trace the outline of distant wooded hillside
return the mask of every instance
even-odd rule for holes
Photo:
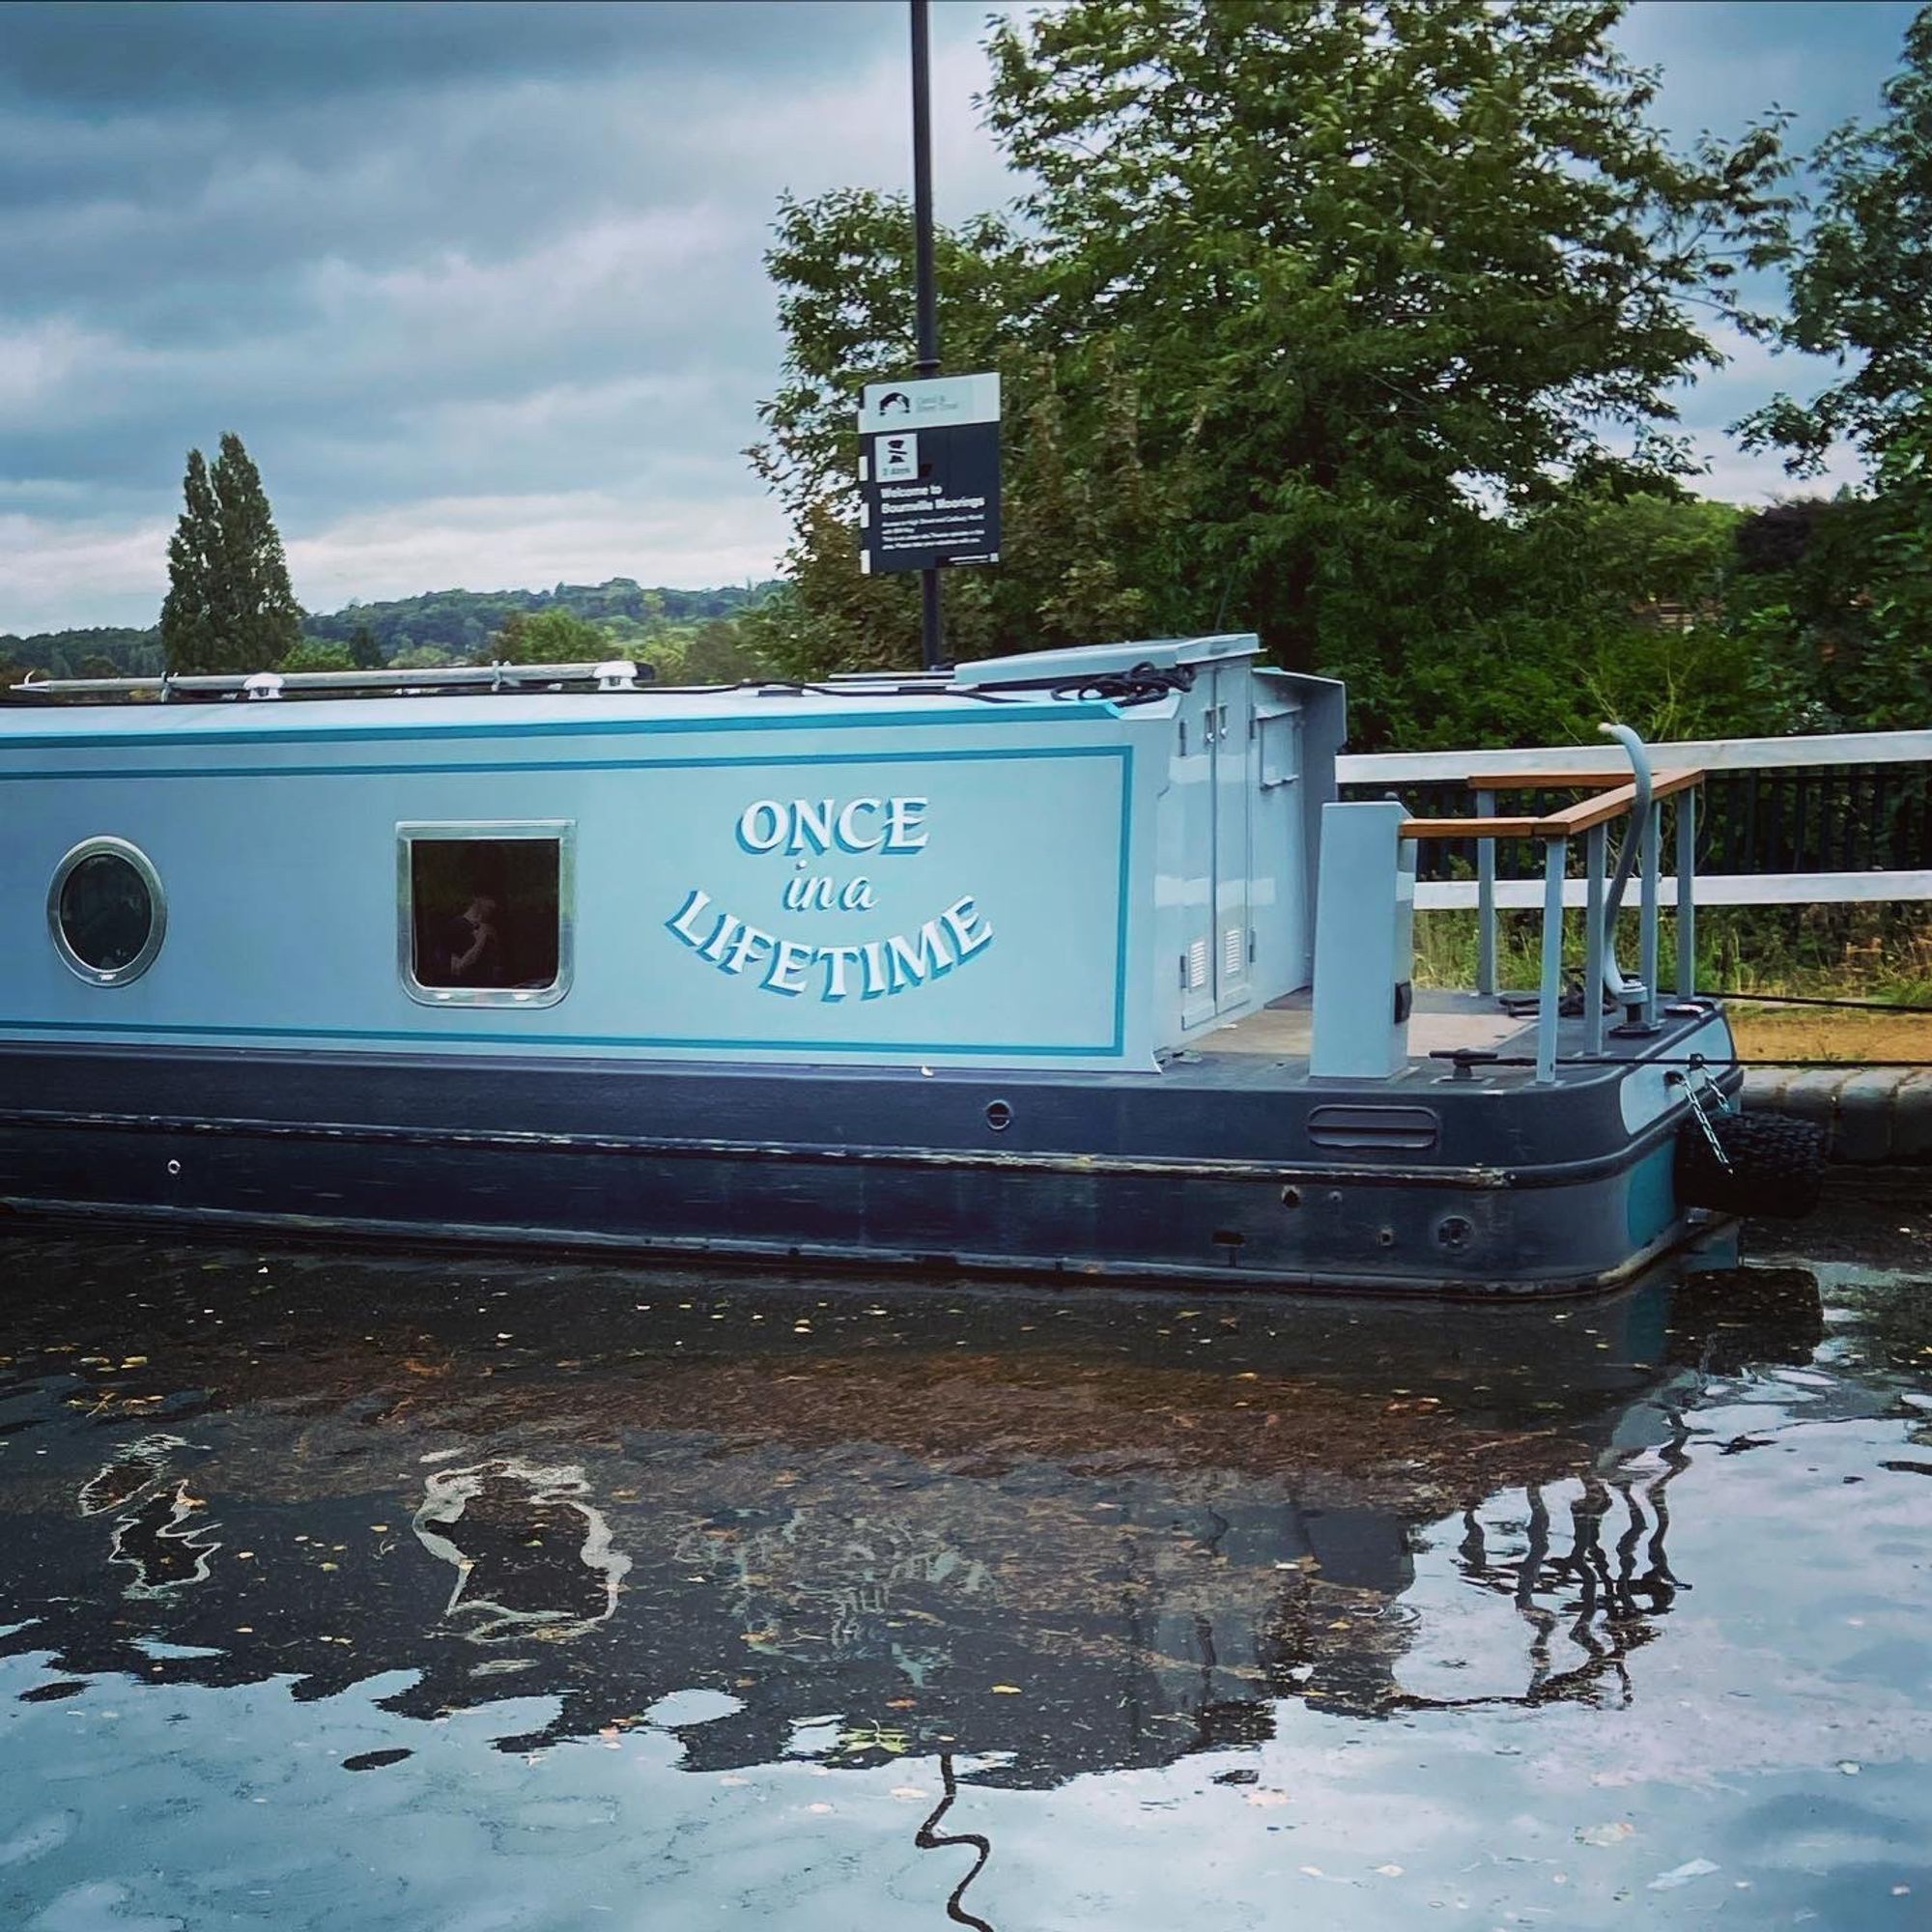
[[[335,612],[304,614],[303,638],[319,647],[349,647],[364,633],[384,664],[406,653],[430,654],[436,662],[477,657],[512,617],[561,610],[596,625],[617,645],[639,643],[710,620],[729,619],[758,603],[774,586],[769,583],[693,589],[641,585],[633,580],[616,578],[595,585],[559,584],[551,590],[435,591],[410,598],[350,605]],[[0,633],[0,664],[65,676],[156,675],[164,666],[158,629],[95,627],[21,636]]]
[[[0,671],[9,667],[65,676],[99,675],[107,676],[158,674],[164,663],[157,626],[143,630],[122,627],[96,627],[29,635],[0,634]]]
[[[663,627],[730,616],[757,601],[776,585],[739,585],[700,589],[642,586],[633,580],[616,578],[596,585],[558,584],[553,590],[440,591],[402,600],[351,605],[332,614],[304,617],[303,635],[322,642],[348,644],[365,625],[386,661],[413,648],[435,646],[467,659],[475,655],[513,614],[563,610],[599,626],[618,641],[642,640]]]

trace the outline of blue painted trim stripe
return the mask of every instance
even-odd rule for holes
[[[0,782],[224,778],[374,776],[450,773],[484,774],[676,769],[731,769],[772,766],[920,763],[1072,757],[1131,757],[1131,747],[1104,746],[984,748],[951,751],[831,753],[810,756],[777,753],[733,758],[643,756],[575,760],[503,760],[421,763],[287,765],[270,763],[214,767],[125,767],[76,770],[0,771]]]
[[[0,1020],[0,1037],[14,1029],[39,1033],[103,1034],[208,1037],[436,1041],[462,1047],[474,1041],[512,1041],[530,1046],[648,1047],[703,1050],[764,1049],[805,1059],[821,1054],[878,1053],[899,1055],[1002,1054],[1034,1057],[1104,1057],[1119,1053],[1119,1044],[1080,1046],[968,1042],[845,1042],[831,1040],[696,1038],[677,1037],[572,1035],[472,1031],[440,1034],[414,1030],[224,1026],[95,1021]]]
[[[452,724],[407,718],[392,724],[276,730],[269,720],[220,730],[26,733],[0,739],[0,743],[24,750],[137,745],[193,745],[379,742],[406,736],[456,739],[677,734],[703,731],[870,728],[990,724],[1060,722],[1065,719],[1119,719],[1121,710],[1109,700],[1057,700],[1051,706],[986,703],[969,710],[925,708],[866,713],[819,711],[802,715],[747,716],[731,715],[680,719],[531,721],[516,726],[487,724]]]

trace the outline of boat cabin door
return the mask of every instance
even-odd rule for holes
[[[1252,733],[1252,679],[1247,662],[1237,661],[1215,668],[1214,799],[1214,891],[1217,1012],[1244,1004],[1248,996],[1252,949],[1249,900],[1252,780],[1250,771]]]
[[[1182,972],[1182,1025],[1190,1028],[1245,1004],[1251,980],[1250,852],[1252,680],[1245,661],[1202,668],[1181,710],[1184,776],[1192,794],[1188,819],[1197,825],[1204,817],[1209,860],[1207,879],[1197,881]]]

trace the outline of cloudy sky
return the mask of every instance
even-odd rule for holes
[[[155,620],[185,448],[238,428],[265,471],[301,600],[314,609],[454,585],[479,588],[630,578],[693,586],[769,574],[783,541],[781,521],[741,459],[780,356],[760,254],[776,197],[849,185],[902,188],[907,175],[904,12],[894,0],[746,0],[583,5],[34,5],[0,2],[0,632]],[[1847,115],[1872,113],[1913,8],[1888,0],[1643,0],[1623,31],[1630,53],[1665,71],[1662,118],[1676,132],[1731,131],[1774,100],[1795,111],[1802,146]],[[971,105],[983,80],[980,0],[939,0],[934,9],[937,199],[942,221],[1004,202],[1013,192]],[[1776,464],[1741,457],[1720,428],[1776,386],[1807,388],[1806,371],[1740,344],[1735,364],[1686,398],[1716,494],[1761,499],[1784,484]]]

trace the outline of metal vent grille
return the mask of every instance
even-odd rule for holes
[[[1208,947],[1206,939],[1198,939],[1190,945],[1187,957],[1188,966],[1187,984],[1189,990],[1198,990],[1207,984],[1208,970]]]
[[[1238,976],[1244,963],[1245,947],[1243,929],[1238,926],[1229,926],[1224,933],[1224,976],[1230,980]]]
[[[1308,1117],[1308,1138],[1318,1148],[1348,1150],[1391,1149],[1422,1151],[1435,1148],[1440,1138],[1440,1119],[1434,1110],[1416,1106],[1371,1104],[1355,1106],[1328,1105],[1315,1108]]]

